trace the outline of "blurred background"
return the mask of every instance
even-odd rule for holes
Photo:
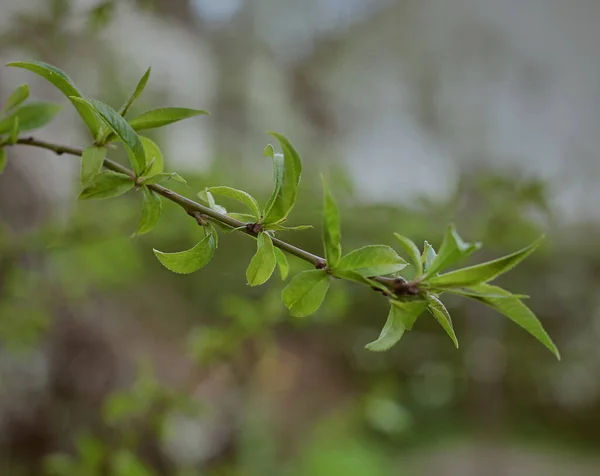
[[[327,175],[342,209],[343,244],[346,250],[372,243],[393,244],[393,231],[438,246],[448,221],[455,221],[464,239],[484,241],[475,262],[521,248],[543,232],[548,237],[543,248],[501,281],[510,290],[531,295],[529,302],[561,350],[562,363],[517,326],[474,303],[447,298],[461,346],[458,352],[436,322],[424,315],[396,347],[384,354],[368,353],[363,346],[377,336],[387,316],[386,302],[368,289],[336,283],[320,312],[307,319],[290,319],[278,296],[284,284],[276,277],[259,289],[247,287],[243,271],[255,248],[252,240],[226,233],[210,266],[190,276],[171,275],[153,256],[152,247],[171,252],[192,247],[202,232],[178,207],[165,202],[162,221],[151,235],[130,239],[139,219],[140,197],[133,193],[111,201],[77,202],[79,161],[37,149],[11,147],[8,166],[0,179],[0,476],[76,476],[222,475],[467,476],[600,475],[600,255],[598,251],[600,178],[600,3],[594,0],[117,0],[0,0],[0,61],[41,59],[67,71],[82,92],[119,107],[151,64],[151,81],[133,112],[169,105],[208,109],[213,115],[190,119],[151,134],[163,150],[168,170],[182,173],[192,188],[174,183],[172,188],[191,197],[206,186],[222,184],[242,188],[264,199],[271,193],[271,164],[261,156],[271,128],[287,135],[302,155],[306,169],[292,224],[315,224],[317,228],[284,236],[300,246],[320,254],[320,171]],[[0,71],[0,100],[25,81],[36,98],[64,103],[58,119],[35,134],[36,138],[81,147],[90,141],[70,104],[50,85],[29,72],[4,67]],[[307,266],[290,258],[294,271]]]

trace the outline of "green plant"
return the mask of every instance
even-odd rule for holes
[[[342,254],[340,215],[335,201],[324,178],[323,239],[325,259],[275,237],[278,232],[303,230],[311,226],[287,226],[287,221],[295,204],[302,171],[302,163],[298,153],[285,136],[275,132],[270,133],[280,145],[282,153],[277,153],[271,144],[263,152],[274,163],[274,186],[270,198],[263,207],[247,192],[224,186],[209,187],[198,194],[199,202],[191,200],[164,186],[170,179],[186,183],[178,174],[165,172],[163,158],[158,146],[139,131],[161,127],[186,118],[207,113],[201,110],[171,107],[152,110],[130,120],[124,119],[128,109],[142,92],[149,78],[150,70],[145,73],[131,96],[118,111],[95,99],[83,97],[68,77],[55,67],[42,62],[16,62],[8,65],[29,70],[45,78],[66,95],[77,110],[92,136],[92,145],[81,149],[40,141],[32,137],[20,137],[19,133],[40,127],[51,121],[59,108],[54,105],[39,103],[20,106],[28,97],[28,87],[20,86],[8,99],[0,123],[0,170],[6,162],[5,148],[14,145],[26,145],[81,157],[81,199],[106,199],[121,195],[133,189],[142,192],[143,202],[140,222],[136,234],[149,233],[159,222],[163,198],[176,203],[202,227],[205,236],[192,248],[178,252],[153,251],[157,258],[168,270],[182,274],[195,272],[210,262],[218,246],[218,231],[239,231],[256,239],[257,249],[246,270],[247,284],[254,286],[265,284],[278,266],[283,280],[287,278],[289,268],[285,252],[307,262],[315,268],[294,275],[280,296],[293,317],[303,317],[312,314],[321,306],[332,282],[341,279],[368,286],[384,295],[390,304],[389,316],[378,339],[365,347],[371,351],[384,351],[397,343],[423,312],[429,311],[458,347],[450,315],[439,297],[444,293],[456,294],[488,305],[515,322],[535,337],[559,358],[557,349],[533,313],[522,301],[526,296],[514,294],[488,283],[518,264],[538,247],[540,239],[519,251],[491,261],[451,271],[446,270],[481,248],[480,243],[466,243],[450,224],[438,250],[426,242],[422,251],[408,238],[394,234],[409,263],[390,246],[374,244]],[[131,170],[106,157],[115,144],[121,144],[127,153]],[[215,195],[239,203],[247,209],[244,213],[233,213],[215,202]],[[399,273],[407,266],[413,266],[412,280],[404,279]]]

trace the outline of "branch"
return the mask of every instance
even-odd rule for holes
[[[224,214],[218,212],[206,206],[185,197],[163,186],[157,184],[147,185],[151,190],[182,207],[188,214],[198,221],[198,213],[209,219],[230,227],[253,237],[257,237],[258,233],[245,223]],[[327,264],[325,259],[277,238],[272,238],[274,246],[309,263],[318,269],[324,269]],[[16,141],[16,145],[25,145],[44,149],[52,151],[58,155],[66,154],[76,156],[82,156],[84,150],[77,148],[69,147],[38,140],[33,137],[20,138]],[[397,295],[410,295],[415,294],[414,284],[405,282],[402,278],[394,278],[377,276],[370,279],[385,286]],[[109,159],[105,159],[103,165],[110,170],[128,175],[135,179],[135,174],[129,169]]]

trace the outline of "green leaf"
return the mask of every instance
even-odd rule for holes
[[[437,286],[442,286],[461,287],[491,281],[501,274],[505,273],[514,267],[532,253],[540,244],[543,239],[542,236],[528,246],[518,251],[500,258],[472,266],[453,271],[431,278],[428,283]]]
[[[268,202],[268,213],[266,210],[263,223],[268,224],[279,223],[286,219],[296,202],[298,185],[301,179],[302,167],[300,156],[288,140],[281,134],[274,132],[269,132],[269,134],[276,138],[280,143],[283,153],[283,171],[281,177],[281,183],[273,203]]]
[[[440,271],[452,265],[481,247],[481,243],[468,243],[462,240],[452,224],[447,229],[443,242],[435,258],[425,273],[424,278],[426,279],[436,274]]]
[[[265,148],[263,152],[263,156],[266,157],[274,158],[275,154],[274,148],[272,144],[268,144]]]
[[[164,162],[162,153],[156,143],[147,137],[139,136],[141,142],[144,149],[146,163],[143,175],[146,177],[150,177],[163,172],[164,168]]]
[[[446,292],[466,297],[498,298],[508,298],[527,299],[531,296],[520,294],[503,295],[495,293],[484,293],[473,291],[472,289],[456,288],[442,288],[432,287],[431,290],[436,293],[439,294]]]
[[[260,208],[255,198],[246,192],[241,190],[226,186],[214,186],[207,189],[214,195],[218,195],[230,198],[235,200],[247,206],[252,212],[257,221],[260,217]]]
[[[81,182],[84,186],[90,182],[95,176],[101,172],[103,164],[107,154],[107,149],[104,147],[91,146],[84,149],[82,156],[81,169]]]
[[[177,173],[174,172],[170,173],[158,173],[149,177],[141,177],[140,182],[146,185],[160,184],[164,183],[171,179],[184,184],[187,185],[187,182],[180,176]]]
[[[330,192],[328,185],[324,176],[321,176],[323,187],[323,192],[324,196],[323,201],[323,241],[326,261],[329,268],[335,268],[338,264],[340,260],[342,251],[341,246],[340,216],[338,207]]]
[[[285,254],[282,250],[278,248],[274,248],[278,268],[279,268],[281,279],[284,280],[287,278],[289,271],[289,265],[288,260]]]
[[[401,270],[407,266],[406,261],[397,254],[391,247],[384,245],[368,245],[351,252],[342,257],[336,267],[343,270],[353,270],[366,277],[390,274]]]
[[[207,188],[197,194],[198,198],[208,204],[209,208],[210,208],[218,212],[223,214],[227,214],[227,210],[223,207],[217,204],[216,203],[212,194]]]
[[[264,228],[267,230],[282,231],[301,231],[314,228],[312,227],[314,226],[310,225],[287,226],[286,226],[278,224],[273,224],[269,225],[266,225]]]
[[[272,193],[265,207],[263,214],[264,217],[268,217],[273,209],[279,195],[283,178],[284,162],[284,158],[283,154],[276,154],[274,153],[269,156],[273,159],[274,175],[274,184]],[[267,154],[267,149],[265,149],[265,154]]]
[[[488,294],[499,294],[505,296],[504,298],[487,297],[477,296],[467,296],[493,308],[516,323],[541,342],[545,346],[560,360],[560,355],[558,350],[535,315],[529,308],[513,295],[509,292],[499,287],[486,284],[481,284],[472,286],[468,289],[483,295]]]
[[[242,213],[228,212],[227,215],[242,222],[247,223],[251,223],[256,220],[254,215]]]
[[[428,297],[429,300],[428,305],[428,309],[442,327],[446,332],[453,342],[457,349],[459,346],[458,341],[454,331],[451,318],[449,313],[443,303],[436,297],[430,294]]]
[[[255,286],[264,284],[271,276],[276,266],[277,262],[273,244],[271,238],[268,234],[263,232],[258,234],[257,241],[257,250],[248,267],[246,273],[247,281],[250,286]]]
[[[421,254],[418,248],[414,242],[408,238],[397,233],[394,233],[394,235],[408,256],[412,264],[416,270],[416,277],[420,276],[423,272],[423,263],[421,258]]]
[[[84,188],[78,197],[80,200],[87,199],[102,199],[114,197],[121,195],[125,193],[134,187],[134,181],[127,175],[108,170],[103,170],[92,179]]]
[[[96,117],[90,110],[72,98],[81,98],[81,95],[69,77],[63,72],[57,68],[49,64],[37,61],[39,62],[16,62],[8,63],[7,66],[17,67],[29,70],[43,77],[60,90],[63,94],[69,98],[90,130],[94,139],[99,138],[100,124]]]
[[[108,105],[100,101],[93,99],[74,98],[75,102],[89,104],[93,109],[109,128],[123,143],[127,151],[130,162],[137,176],[141,175],[146,166],[145,150],[141,139],[124,118],[123,118],[112,108]]]
[[[352,270],[348,270],[336,268],[330,271],[334,277],[335,277],[352,281],[363,284],[381,291],[388,296],[392,295],[391,291],[384,285],[374,280],[364,276],[358,272]]]
[[[2,111],[8,111],[18,106],[22,103],[28,98],[29,94],[29,86],[26,84],[24,84],[19,86],[11,93],[6,102]]]
[[[144,90],[147,84],[151,71],[151,67],[149,67],[139,81],[134,91],[119,111],[119,114],[124,118],[133,103],[141,94]]]
[[[18,118],[20,131],[26,131],[36,129],[45,125],[51,121],[62,108],[60,105],[44,102],[33,102],[17,108],[8,116],[0,121],[0,134],[8,133],[13,129],[14,123],[14,119]]]
[[[210,262],[214,254],[215,246],[215,240],[212,234],[207,234],[201,241],[192,248],[188,250],[174,253],[165,253],[155,249],[153,251],[156,256],[163,266],[175,273],[182,274],[189,274],[194,272],[206,265]]]
[[[7,163],[7,159],[5,149],[1,147],[0,148],[0,175],[2,174],[5,168]]]
[[[201,110],[178,107],[166,107],[148,111],[129,121],[132,128],[137,131],[149,129],[158,128],[184,119],[200,115],[206,115],[208,112]]]
[[[155,228],[160,218],[162,210],[162,204],[161,197],[156,193],[144,186],[142,187],[143,193],[143,201],[141,217],[136,235],[141,235],[149,232]]]
[[[394,300],[390,300],[391,307],[385,324],[377,340],[366,345],[365,348],[370,351],[375,351],[379,352],[388,350],[400,340],[406,330],[410,330],[419,315],[424,311],[427,306],[427,301],[413,301],[403,302]]]
[[[431,245],[426,241],[424,241],[424,249],[421,257],[421,261],[423,268],[423,272],[427,272],[437,255],[432,245]]]
[[[294,276],[282,292],[282,300],[284,304],[289,310],[291,315],[295,317],[304,317],[316,312],[321,305],[329,289],[330,281],[328,274],[323,270],[309,270],[301,272]]]
[[[17,144],[20,129],[19,124],[19,118],[17,115],[13,120],[13,125],[10,134],[9,139],[9,143],[13,145]]]

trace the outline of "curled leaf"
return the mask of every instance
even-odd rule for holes
[[[421,254],[418,248],[414,242],[408,238],[397,233],[394,233],[394,235],[408,256],[412,264],[416,270],[416,276],[420,276],[423,272],[423,263],[421,258]]]
[[[250,286],[255,286],[264,284],[271,276],[277,264],[277,260],[274,247],[271,238],[268,234],[263,232],[258,234],[257,241],[257,250],[248,267],[246,273],[247,281]]]
[[[437,255],[433,260],[424,275],[425,279],[435,275],[442,270],[452,265],[481,247],[481,243],[467,243],[459,236],[453,225],[449,225]]]
[[[286,256],[284,252],[279,248],[275,248],[275,254],[278,268],[279,268],[281,279],[284,280],[287,278],[289,271],[289,264]]]
[[[230,198],[235,200],[245,205],[249,208],[253,215],[257,221],[260,217],[260,208],[255,198],[248,193],[247,192],[230,187],[226,186],[215,186],[208,189],[213,195],[218,195]]]
[[[151,190],[144,186],[142,187],[143,195],[143,201],[141,217],[136,235],[142,235],[153,230],[159,222],[162,210],[162,201],[160,196]]]
[[[326,260],[329,268],[335,268],[339,263],[341,256],[341,242],[340,219],[339,210],[336,203],[331,194],[325,178],[321,176],[323,187],[323,242]]]
[[[107,154],[107,151],[105,147],[90,146],[83,150],[81,165],[81,181],[82,185],[88,184],[102,169],[103,164]]]
[[[436,297],[432,295],[428,295],[428,309],[442,327],[446,332],[453,342],[457,349],[459,346],[458,341],[454,331],[452,321],[449,313],[443,303]]]
[[[206,265],[210,262],[214,254],[215,246],[215,240],[212,234],[207,234],[201,241],[192,248],[185,251],[170,253],[165,253],[155,249],[153,251],[155,255],[164,267],[177,274],[189,274],[194,272]]]
[[[366,350],[381,352],[389,349],[401,339],[406,330],[410,330],[418,317],[427,307],[427,301],[410,301],[406,302],[390,300],[390,310],[385,324],[377,340],[366,345]]]

